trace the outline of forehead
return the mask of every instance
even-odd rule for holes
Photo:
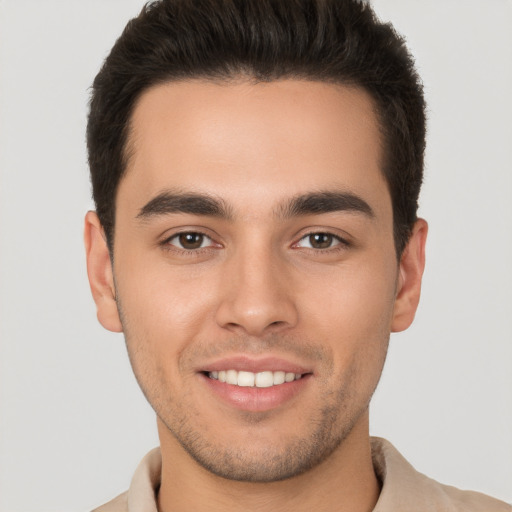
[[[158,85],[143,93],[136,105],[131,120],[127,172],[120,185],[118,199],[130,192],[135,200],[146,201],[166,189],[182,189],[209,193],[238,202],[240,206],[257,205],[262,208],[276,201],[284,194],[291,196],[316,190],[341,189],[364,195],[369,201],[389,200],[387,186],[380,171],[381,139],[372,100],[362,89],[324,83],[295,80],[286,80],[257,84],[244,81],[224,83],[195,80]]]

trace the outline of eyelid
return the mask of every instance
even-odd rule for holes
[[[186,232],[182,232],[174,234],[174,235],[167,239],[166,243],[173,246],[177,247],[182,250],[196,250],[206,248],[202,243],[200,247],[199,247],[195,249],[187,249],[178,245],[173,244],[172,241],[174,240],[178,240],[179,242],[179,237],[183,235],[193,234],[194,235],[199,235],[203,237],[203,242],[207,240],[211,241],[210,242],[209,246],[213,242],[212,240],[209,236],[199,232],[185,231]]]
[[[301,248],[315,251],[320,252],[327,252],[333,250],[339,250],[339,249],[351,247],[352,245],[348,238],[332,232],[332,230],[319,228],[317,229],[312,229],[306,233],[302,234],[298,240],[291,246],[294,248]],[[329,247],[324,249],[311,247],[306,247],[299,245],[301,241],[310,237],[317,234],[319,234],[331,236],[337,243]]]
[[[211,234],[207,234],[204,229],[192,227],[182,227],[184,228],[179,228],[175,231],[172,231],[172,234],[164,236],[158,244],[167,250],[191,254],[192,253],[196,253],[203,250],[207,250],[213,248],[218,248],[222,247],[222,244],[218,243]],[[187,249],[176,244],[171,243],[172,239],[176,239],[180,236],[187,234],[195,234],[200,235],[209,240],[211,242],[206,246],[193,249]]]

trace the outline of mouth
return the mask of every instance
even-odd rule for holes
[[[205,361],[196,370],[208,392],[208,396],[215,401],[219,400],[221,404],[227,404],[231,409],[253,412],[263,412],[275,409],[281,410],[294,401],[297,396],[307,392],[312,388],[314,381],[313,377],[315,372],[314,366],[297,361],[292,358],[269,355],[261,357],[242,354],[234,354],[212,361]]]
[[[225,358],[214,362],[207,362],[199,371],[203,382],[211,394],[210,398],[219,399],[221,403],[226,404],[235,410],[240,410],[250,412],[262,412],[281,409],[294,400],[296,396],[303,393],[311,387],[314,370],[306,366],[294,363],[286,359],[272,357],[260,358],[253,358],[242,355]]]
[[[210,379],[217,380],[222,383],[230,384],[239,387],[262,388],[269,388],[302,379],[303,374],[283,371],[274,371],[268,370],[255,373],[248,371],[238,371],[233,368],[228,370],[224,370],[207,372],[206,374]]]

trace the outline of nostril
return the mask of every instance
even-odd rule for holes
[[[274,332],[294,326],[297,321],[297,312],[294,304],[290,301],[277,300],[271,297],[267,298],[263,297],[258,298],[258,294],[252,294],[249,296],[248,292],[240,295],[231,296],[221,302],[216,312],[216,323],[222,327],[232,331],[243,331],[247,334],[255,336],[261,336],[265,331]]]

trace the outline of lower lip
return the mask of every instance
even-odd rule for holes
[[[243,387],[225,383],[210,378],[204,374],[200,374],[205,383],[214,394],[233,407],[242,410],[252,412],[262,412],[277,408],[287,403],[306,386],[311,376],[309,373],[299,379],[291,382],[265,388],[251,387]]]

